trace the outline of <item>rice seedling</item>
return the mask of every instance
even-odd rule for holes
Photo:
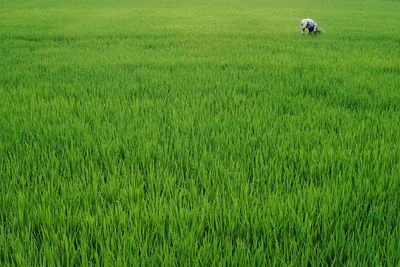
[[[398,1],[315,1],[312,6],[306,1],[262,1],[256,0],[194,1],[172,0],[163,1],[17,0],[1,0],[0,7],[0,265],[294,265],[397,265],[400,259],[399,214],[400,194],[400,26]],[[298,24],[303,17],[313,17],[326,32],[314,39],[302,36]]]

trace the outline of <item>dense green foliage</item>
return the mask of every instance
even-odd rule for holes
[[[176,0],[154,1],[44,1],[0,0],[0,265],[67,265],[164,264],[293,265],[369,264],[394,265],[400,261],[400,1],[271,1],[191,1]],[[299,22],[304,17],[314,18],[326,34],[312,37],[300,35]]]

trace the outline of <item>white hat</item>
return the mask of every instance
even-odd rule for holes
[[[302,29],[306,28],[308,22],[307,19],[303,19],[302,21],[301,19],[300,25],[301,30]]]

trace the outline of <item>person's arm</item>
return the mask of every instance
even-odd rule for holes
[[[315,32],[316,31],[316,27],[313,27],[311,32],[311,30],[309,30],[308,34],[311,34]]]
[[[302,34],[304,35],[305,28],[302,29]]]

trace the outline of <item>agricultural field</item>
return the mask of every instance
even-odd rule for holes
[[[148,0],[0,0],[0,265],[122,266],[197,265],[239,266],[398,265],[400,260],[400,1],[380,0],[347,1],[263,0]],[[298,24],[302,18],[313,18],[325,33],[315,36],[302,35]]]

